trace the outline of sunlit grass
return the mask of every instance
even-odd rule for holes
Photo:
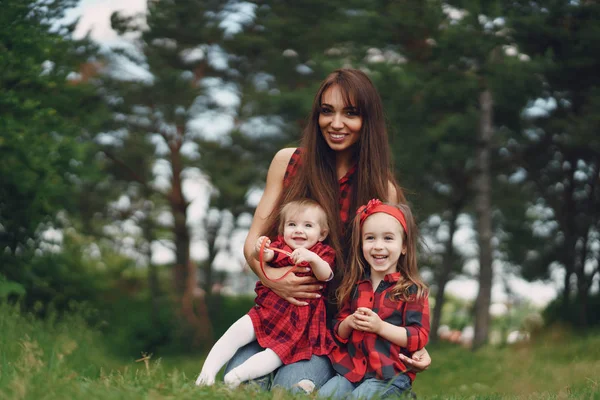
[[[196,388],[193,383],[202,363],[202,357],[198,355],[160,359],[157,355],[143,361],[127,357],[119,358],[107,350],[105,338],[100,332],[87,328],[83,319],[76,314],[57,320],[51,317],[43,321],[20,313],[10,306],[0,305],[0,399],[199,399],[297,399],[309,397],[280,392],[260,392],[249,386],[232,391],[221,385],[211,388]],[[414,389],[420,399],[600,399],[600,335],[589,335],[578,337],[562,331],[552,333],[532,344],[503,348],[486,348],[474,353],[458,347],[448,345],[430,346],[429,350],[434,360],[432,367],[426,372],[418,375]]]

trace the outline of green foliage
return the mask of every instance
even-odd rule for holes
[[[9,281],[17,282],[24,290],[19,303],[27,310],[35,310],[42,314],[51,309],[59,313],[68,309],[72,303],[89,303],[95,308],[109,291],[115,289],[115,283],[125,270],[133,266],[132,261],[107,249],[104,253],[105,259],[100,261],[89,254],[99,247],[89,239],[74,234],[67,230],[63,238],[60,252],[53,248],[38,251],[25,262],[14,265],[7,265],[4,271]]]
[[[207,300],[207,305],[211,321],[213,325],[213,332],[215,339],[217,339],[224,334],[227,329],[236,321],[250,310],[254,305],[254,296],[225,296],[216,294],[208,297]]]
[[[0,274],[0,301],[5,300],[11,297],[19,297],[24,295],[25,291],[24,286],[16,282],[7,280],[4,275]]]
[[[548,305],[542,314],[547,325],[560,324],[565,324],[577,327],[581,327],[581,321],[579,318],[579,313],[580,305],[575,303],[571,303],[565,308],[563,296],[559,296]],[[595,328],[600,327],[600,313],[597,312],[600,306],[600,294],[589,295],[588,300],[587,308],[594,311],[588,313],[587,326],[589,328]]]
[[[146,291],[135,296],[119,295],[105,301],[103,311],[105,322],[101,327],[102,331],[108,336],[107,342],[110,343],[111,350],[116,354],[133,357],[138,356],[141,352],[152,353],[161,357],[168,354],[180,354],[189,349],[190,337],[183,337],[180,331],[175,313],[175,305],[166,298],[158,298],[158,310],[151,309],[151,302]]]
[[[106,343],[106,335],[89,328],[81,315],[82,310],[57,318],[51,314],[42,320],[30,314],[22,314],[14,307],[0,304],[0,397],[14,399],[135,399],[142,398],[165,399],[223,399],[307,399],[315,396],[293,395],[283,392],[262,392],[248,386],[232,391],[221,385],[210,388],[196,388],[193,383],[202,365],[200,355],[162,359],[153,354],[144,362],[141,355],[116,357]],[[598,380],[600,373],[600,334],[576,335],[571,332],[553,331],[534,343],[501,349],[485,348],[475,353],[456,346],[442,345],[428,348],[435,362],[428,371],[418,374],[414,384],[414,390],[420,399],[533,399],[600,399]]]
[[[52,220],[58,210],[68,208],[72,203],[77,176],[84,170],[82,161],[86,146],[79,140],[98,125],[104,108],[94,86],[87,83],[75,84],[67,79],[70,73],[75,73],[95,50],[86,40],[78,41],[71,39],[72,27],[52,28],[52,24],[75,2],[71,0],[48,2],[7,0],[3,2],[0,23],[0,128],[2,134],[0,141],[0,263],[15,264],[14,255],[37,243],[40,224]]]

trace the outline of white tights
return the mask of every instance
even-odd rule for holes
[[[196,381],[196,385],[213,385],[217,374],[226,362],[230,360],[238,349],[256,339],[254,328],[251,318],[247,315],[244,315],[229,328],[222,337],[218,340],[210,351],[205,361],[200,374]],[[266,349],[251,357],[242,364],[235,368],[225,375],[224,380],[227,385],[234,388],[238,386],[242,382],[263,376],[273,371],[282,365],[280,358],[270,349]]]

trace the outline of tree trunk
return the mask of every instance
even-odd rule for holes
[[[214,283],[214,278],[213,269],[212,265],[215,259],[217,254],[216,243],[217,234],[220,221],[214,224],[215,225],[210,225],[208,220],[205,218],[205,224],[206,240],[208,248],[208,258],[204,266],[204,278],[205,278],[203,286],[206,293],[210,295],[212,291]]]
[[[159,312],[159,303],[160,291],[158,275],[156,265],[153,264],[152,259],[152,243],[154,239],[153,227],[150,212],[150,207],[145,207],[145,216],[143,221],[141,222],[145,244],[145,250],[148,267],[148,282],[150,297],[150,308],[152,324],[156,327],[160,326],[158,318]],[[145,200],[149,205],[150,201]]]
[[[456,222],[460,208],[461,207],[454,206],[451,211],[451,214],[448,221],[449,223],[449,236],[446,244],[440,272],[436,278],[437,291],[435,299],[435,304],[433,313],[431,330],[432,334],[430,337],[432,342],[437,342],[439,338],[438,334],[444,302],[445,287],[450,277],[454,255],[453,237],[456,230]]]
[[[197,296],[197,276],[195,264],[190,261],[190,234],[187,225],[187,209],[189,204],[185,199],[183,194],[181,176],[183,168],[179,144],[171,144],[171,165],[172,171],[170,201],[174,222],[173,228],[175,245],[176,260],[174,268],[174,283],[176,294],[181,300],[181,316],[192,332],[194,346],[212,343],[212,328],[206,305],[204,296]]]
[[[597,218],[593,218],[592,215],[596,215],[596,202],[594,197],[598,180],[598,165],[594,163],[588,182],[590,189],[590,196],[587,200],[585,211],[589,216],[589,222],[587,222],[583,233],[583,242],[580,250],[576,269],[577,279],[577,296],[578,318],[578,322],[581,327],[586,328],[590,322],[589,313],[589,291],[593,283],[595,273],[587,274],[585,270],[588,253],[588,245],[591,235],[593,235],[593,228],[596,223]]]
[[[474,350],[487,343],[490,319],[489,309],[491,302],[492,279],[493,275],[492,264],[492,250],[491,246],[492,230],[491,189],[491,173],[490,169],[491,141],[493,133],[493,100],[491,91],[487,88],[480,95],[479,99],[481,116],[476,159],[477,172],[475,192],[476,193],[475,206],[476,210],[480,268],[479,277],[479,290],[475,306],[475,328],[473,344]]]
[[[577,309],[578,325],[583,328],[587,327],[588,320],[587,315],[587,308],[588,292],[591,285],[591,282],[585,272],[585,264],[587,257],[587,251],[589,232],[589,226],[585,233],[581,250],[579,251],[580,255],[578,261],[576,269],[577,283]]]
[[[571,278],[575,271],[575,246],[576,248],[575,210],[574,190],[575,186],[575,167],[576,159],[570,156],[567,160],[570,166],[570,169],[567,174],[563,199],[562,204],[562,208],[555,210],[559,224],[564,236],[564,245],[562,253],[562,260],[565,270],[564,286],[563,293],[562,315],[564,319],[570,314],[571,292]]]

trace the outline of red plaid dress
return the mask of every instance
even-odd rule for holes
[[[352,181],[357,168],[356,163],[339,181],[340,196],[339,201],[340,218],[345,227],[349,219],[351,213],[350,206],[350,194]],[[287,187],[291,178],[293,178],[302,162],[302,157],[303,148],[297,148],[291,157],[284,176],[284,187]]]
[[[255,289],[256,294],[255,305],[248,313],[252,320],[257,339],[261,347],[273,350],[285,365],[298,361],[310,359],[312,355],[328,355],[335,345],[332,335],[326,324],[326,307],[324,298],[325,286],[319,293],[323,296],[318,299],[305,299],[309,304],[305,306],[296,306],[283,299],[259,282],[257,282]],[[335,251],[329,246],[319,242],[309,250],[317,254],[333,268],[335,259]],[[294,264],[287,255],[276,252],[275,257],[270,263],[271,267],[285,267]],[[280,237],[269,246],[279,248],[290,252],[293,250],[283,242],[284,238]],[[312,272],[295,273],[299,276],[312,275]],[[298,266],[308,266],[308,263],[303,263]]]
[[[358,282],[350,300],[346,302],[334,320],[334,336],[341,346],[336,346],[329,356],[335,370],[351,382],[356,383],[368,378],[375,378],[381,380],[389,380],[399,373],[404,373],[414,382],[415,373],[408,370],[398,357],[400,352],[410,357],[417,350],[425,346],[428,340],[430,327],[429,318],[429,306],[427,296],[407,302],[403,301],[394,301],[389,297],[392,289],[401,276],[400,272],[387,274],[374,293],[370,279],[366,278]],[[406,327],[408,339],[407,347],[403,348],[392,343],[373,333],[353,330],[348,339],[343,339],[337,334],[339,326],[343,320],[354,312],[358,307],[368,307],[378,314],[381,319],[394,325]],[[414,284],[410,289],[410,293],[416,293],[417,288]]]

